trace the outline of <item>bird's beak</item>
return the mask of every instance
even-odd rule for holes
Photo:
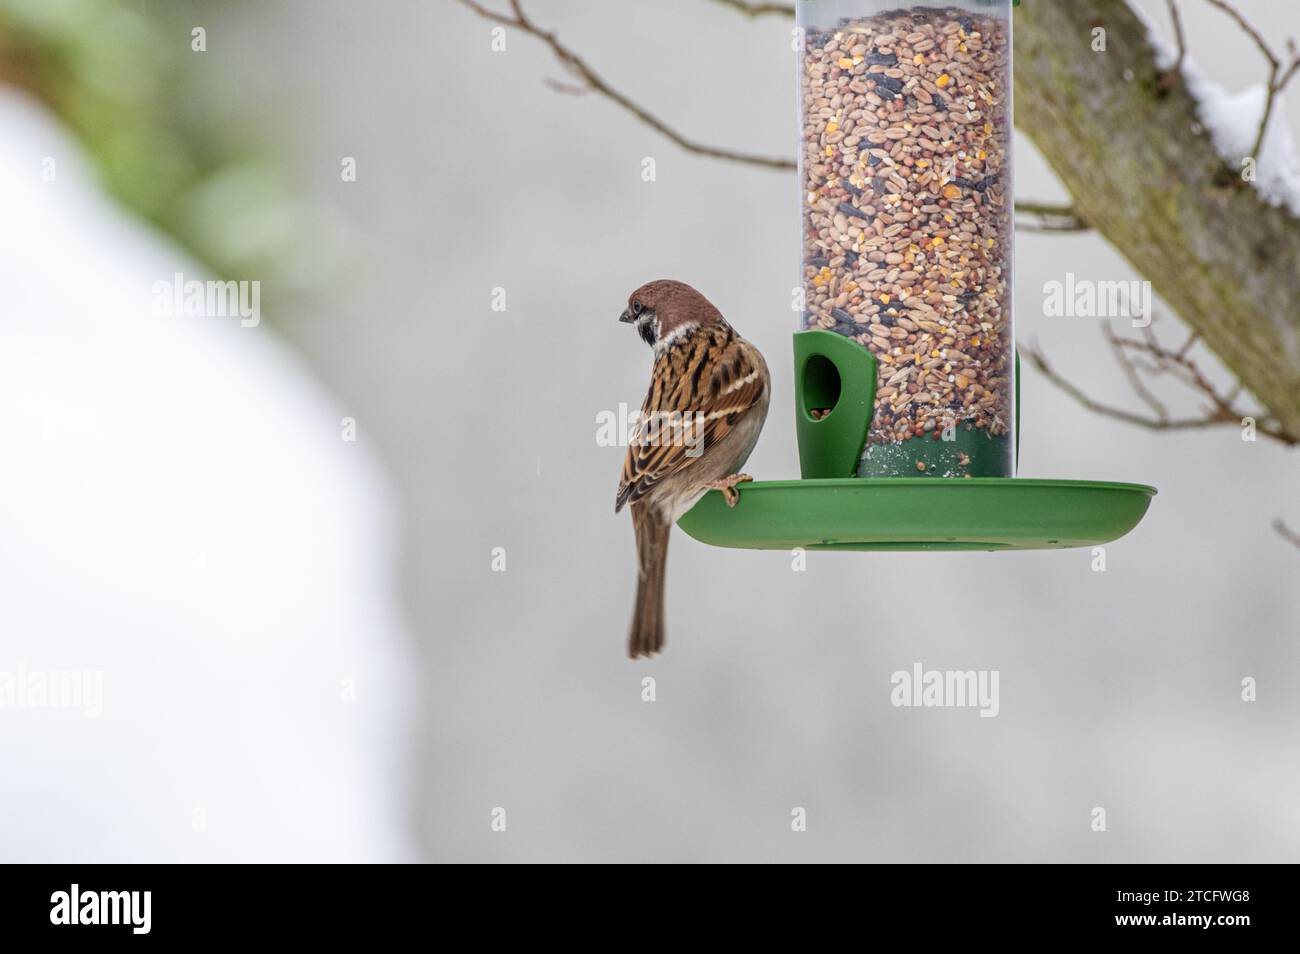
[[[634,322],[635,318],[632,313],[630,308],[623,310],[618,321],[625,323],[630,323]]]

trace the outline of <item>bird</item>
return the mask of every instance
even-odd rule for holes
[[[736,486],[753,478],[739,471],[750,456],[764,424],[770,400],[770,374],[759,350],[739,335],[707,298],[688,284],[663,278],[640,286],[629,297],[619,321],[631,324],[654,353],[650,384],[629,443],[616,496],[616,514],[629,505],[633,523],[638,563],[638,585],[627,651],[631,660],[659,655],[664,645],[664,584],[667,549],[671,527],[710,489],[720,490],[730,508],[740,501]]]

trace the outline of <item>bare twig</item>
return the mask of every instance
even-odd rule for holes
[[[1288,525],[1280,518],[1276,518],[1272,524],[1277,533],[1286,541],[1296,547],[1300,549],[1300,535],[1288,527]]]
[[[1020,346],[1020,350],[1047,379],[1090,411],[1152,430],[1179,430],[1208,428],[1225,422],[1209,418],[1176,419],[1165,416],[1148,417],[1125,409],[1111,406],[1095,400],[1080,388],[1055,371],[1044,354],[1035,347]]]
[[[585,88],[606,98],[689,153],[771,169],[790,170],[795,168],[795,162],[789,159],[765,156],[697,142],[676,130],[625,95],[607,84],[586,61],[559,40],[555,33],[539,27],[525,14],[520,0],[510,0],[511,16],[492,10],[476,0],[458,0],[465,6],[484,18],[503,25],[514,27],[540,40],[547,45],[566,70],[579,79]],[[572,87],[566,87],[565,92],[573,92]]]
[[[1277,67],[1279,62],[1262,36],[1245,17],[1235,7],[1229,0],[1205,0],[1210,4],[1221,10],[1233,19],[1243,31],[1248,34],[1272,66]]]
[[[1018,221],[1016,227],[1018,231],[1027,233],[1046,234],[1081,233],[1088,231],[1087,227],[1077,224],[1064,224],[1060,225],[1049,223],[1026,221]]]
[[[1281,75],[1277,83],[1275,92],[1279,92],[1293,79],[1300,67],[1300,55],[1294,47],[1294,41],[1290,40],[1288,42],[1292,59],[1290,64]]]
[[[1177,353],[1180,358],[1185,357],[1198,340],[1200,336],[1198,332],[1192,331],[1184,344]]]
[[[544,78],[543,81],[546,86],[556,92],[564,95],[581,96],[587,95],[593,92],[592,88],[588,86],[568,83],[552,78]]]
[[[776,15],[794,17],[794,8],[791,4],[772,2],[753,2],[753,0],[714,0],[751,17],[756,17],[766,15]]]
[[[573,95],[595,92],[616,104],[643,123],[692,154],[784,171],[792,170],[797,166],[793,160],[759,155],[699,143],[684,136],[624,94],[610,87],[583,58],[562,43],[553,32],[542,29],[529,19],[522,7],[521,0],[509,0],[511,16],[486,7],[480,0],[458,0],[465,6],[487,20],[516,28],[544,42],[569,73],[579,80],[579,84],[564,83],[556,80],[547,80],[547,85],[558,92]],[[1016,204],[1016,211],[1034,220],[1021,223],[1025,230],[1043,232],[1080,232],[1090,229],[1072,207],[1045,203],[1025,202]],[[770,14],[793,14],[793,6],[779,3],[752,3],[745,0],[716,0],[751,15]]]
[[[1288,41],[1289,62],[1284,65],[1261,34],[1229,0],[1205,0],[1231,17],[1237,24],[1253,41],[1268,62],[1270,67],[1265,106],[1249,156],[1257,160],[1268,128],[1278,95],[1300,68],[1300,60],[1293,42]]]
[[[1090,226],[1077,212],[1072,206],[1026,201],[1016,201],[1014,210],[1025,218],[1017,222],[1017,227],[1033,232],[1081,232],[1090,230]]]
[[[1300,442],[1300,438],[1289,433],[1268,416],[1252,414],[1239,408],[1236,402],[1243,389],[1239,382],[1226,394],[1219,391],[1188,355],[1197,337],[1194,333],[1183,346],[1176,351],[1169,350],[1158,343],[1148,327],[1143,341],[1114,337],[1119,348],[1136,350],[1154,359],[1157,373],[1169,373],[1210,402],[1211,410],[1207,416],[1218,422],[1239,425],[1246,416],[1256,419],[1256,431],[1290,446]]]
[[[1169,416],[1167,408],[1150,390],[1144,382],[1138,369],[1128,355],[1119,339],[1109,325],[1105,324],[1103,328],[1104,334],[1115,358],[1138,397],[1152,409],[1158,419],[1167,420]]]
[[[1148,325],[1141,339],[1120,337],[1105,325],[1104,334],[1121,369],[1135,392],[1153,413],[1149,416],[1100,402],[1056,371],[1037,347],[1022,348],[1022,352],[1047,379],[1088,409],[1100,414],[1153,430],[1179,430],[1200,429],[1224,425],[1240,426],[1245,417],[1255,417],[1255,431],[1291,447],[1300,442],[1300,437],[1289,433],[1268,416],[1251,414],[1239,408],[1236,403],[1242,389],[1239,384],[1226,394],[1219,391],[1188,355],[1197,338],[1194,334],[1176,351],[1162,346]],[[1155,376],[1168,375],[1180,381],[1210,404],[1202,416],[1175,419],[1142,378],[1142,371]],[[1140,364],[1134,357],[1135,353],[1148,360]]]
[[[1186,54],[1186,44],[1184,30],[1180,12],[1177,5],[1177,0],[1166,0],[1176,39],[1178,50],[1177,59],[1170,73],[1175,76],[1181,75],[1181,71]]]

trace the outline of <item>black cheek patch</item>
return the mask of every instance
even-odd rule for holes
[[[657,340],[656,323],[652,321],[641,321],[636,324],[640,336],[648,345],[653,346]]]

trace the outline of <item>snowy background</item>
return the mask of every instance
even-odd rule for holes
[[[1279,514],[1300,526],[1295,455],[1229,430],[1158,436],[1088,414],[1026,369],[1021,474],[1150,482],[1161,489],[1148,517],[1093,573],[1091,553],[809,554],[807,573],[792,572],[788,553],[713,550],[676,534],[668,567],[668,654],[637,666],[622,656],[635,579],[630,521],[611,512],[621,450],[596,445],[596,415],[640,402],[650,359],[618,316],[630,289],[653,277],[694,283],[768,356],[776,387],[768,427],[747,469],[762,479],[796,475],[789,345],[799,249],[795,178],[688,156],[596,97],[559,96],[542,82],[562,74],[543,46],[511,31],[506,53],[491,52],[489,26],[452,2],[300,3],[178,7],[182,50],[191,20],[209,31],[203,68],[232,124],[274,124],[296,183],[355,230],[349,269],[305,306],[267,316],[263,327],[146,320],[142,295],[156,279],[199,268],[98,198],[72,165],[55,191],[38,181],[55,130],[27,104],[2,100],[0,392],[7,407],[0,509],[0,663],[104,670],[104,716],[1,709],[0,857],[4,859],[316,857],[503,861],[1295,861],[1300,854],[1300,555],[1269,528]],[[696,138],[772,154],[795,153],[794,68],[785,21],[750,21],[703,0],[530,0],[529,13],[588,56],[605,77]],[[1041,317],[1043,283],[1064,278],[1138,279],[1096,236],[1021,237],[1017,249],[1018,337],[1039,343],[1062,371],[1120,404],[1131,399],[1093,320]],[[919,662],[927,668],[1000,670],[1001,713],[892,708],[889,675]],[[1237,95],[1265,74],[1251,41],[1205,4],[1183,3],[1189,46],[1204,71]],[[1017,193],[1041,201],[1064,194],[1024,139],[1017,141]],[[1300,12],[1283,3],[1240,3],[1274,38],[1300,34]],[[339,181],[342,156],[357,157],[357,182]],[[341,417],[357,418],[358,442],[339,440]],[[790,832],[792,807],[807,808],[808,832]],[[1240,701],[1243,677],[1259,679],[1258,702]],[[1094,806],[1107,809],[1108,832],[1089,830]],[[641,702],[643,676],[657,679],[658,702]],[[1163,2],[1141,4],[1167,33]],[[656,158],[657,182],[640,179],[645,156]],[[343,701],[340,683],[355,676],[358,701]],[[494,547],[506,548],[507,572],[492,572]],[[507,311],[489,308],[496,287],[507,289]],[[507,831],[490,829],[496,807],[507,810]]]
[[[0,331],[0,406],[5,409],[5,438],[0,444],[0,679],[9,676],[11,694],[0,698],[0,861],[398,860],[415,856],[406,820],[412,651],[393,583],[396,539],[386,480],[368,453],[340,438],[343,412],[278,341],[232,319],[153,316],[153,283],[177,272],[206,277],[201,268],[101,198],[76,148],[35,105],[0,86],[0,283],[5,299]],[[26,679],[82,672],[94,674],[95,698],[63,696],[61,706],[45,705]],[[45,157],[56,158],[54,182],[39,176]]]

